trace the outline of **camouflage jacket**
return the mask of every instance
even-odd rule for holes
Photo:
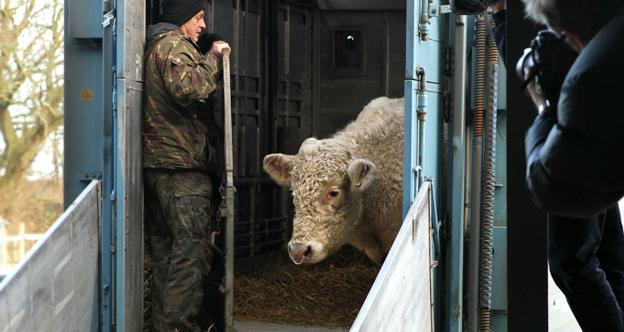
[[[151,168],[209,170],[214,167],[216,155],[207,138],[208,130],[201,112],[205,112],[204,101],[216,88],[220,62],[211,54],[202,55],[198,46],[175,25],[160,23],[148,28],[147,49],[145,55],[145,87],[143,137],[143,167]]]

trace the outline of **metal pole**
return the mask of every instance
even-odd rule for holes
[[[226,248],[226,252],[225,265],[226,269],[225,276],[225,286],[226,290],[225,301],[225,325],[226,331],[234,331],[233,316],[233,279],[234,257],[234,194],[235,192],[233,180],[233,156],[232,133],[231,91],[230,90],[230,49],[224,49],[222,54],[223,60],[223,78],[224,100],[224,125],[225,147],[226,190],[226,232],[225,236]]]
[[[466,52],[467,46],[467,29],[466,24],[467,20],[465,16],[457,16],[455,20],[455,38],[454,47],[455,51],[454,64],[454,88],[452,136],[452,179],[453,183],[451,197],[452,203],[452,218],[451,237],[448,248],[447,267],[447,283],[451,285],[447,287],[447,318],[445,323],[446,331],[453,332],[462,331],[463,313],[463,261],[464,253],[465,187],[466,171],[465,173],[466,153],[466,104],[467,56]]]
[[[417,100],[418,140],[417,165],[418,173],[416,189],[417,192],[424,181],[424,148],[425,146],[424,141],[425,137],[424,133],[425,127],[427,102],[426,93],[426,77],[424,68],[420,67],[417,70],[418,83]]]

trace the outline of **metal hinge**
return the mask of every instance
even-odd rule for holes
[[[103,29],[107,28],[115,19],[116,10],[114,9],[111,10],[104,14],[102,24]]]

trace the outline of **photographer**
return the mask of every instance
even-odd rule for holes
[[[549,79],[547,74],[529,66],[523,66],[527,88],[539,112],[526,137],[527,182],[536,202],[549,212],[549,261],[554,280],[565,295],[577,320],[584,331],[624,331],[624,238],[617,201],[624,195],[624,122],[624,110],[619,97],[623,92],[624,60],[624,12],[622,0],[609,0],[598,3],[590,0],[523,0],[529,17],[549,27],[579,54],[566,76],[560,92],[545,84]]]

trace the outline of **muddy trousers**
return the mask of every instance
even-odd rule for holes
[[[565,296],[576,319],[583,331],[624,331],[624,317],[622,309],[624,308],[624,237],[618,204],[591,218],[572,218],[549,215],[548,244],[550,269],[554,280]]]
[[[146,169],[144,173],[145,187],[145,223],[152,260],[152,275],[153,281],[151,305],[152,311],[152,323],[154,331],[206,331],[213,325],[212,331],[223,331],[223,297],[218,290],[223,273],[223,258],[213,253],[210,247],[210,237],[212,210],[212,182],[209,174],[197,172]]]

